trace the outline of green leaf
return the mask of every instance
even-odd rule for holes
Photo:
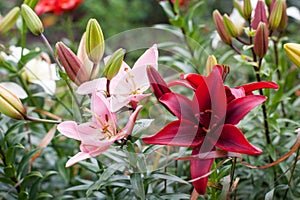
[[[36,199],[43,199],[43,200],[47,198],[49,198],[53,199],[53,196],[50,194],[45,192],[41,192],[43,193],[40,193]]]
[[[170,19],[170,23],[175,26],[180,28],[184,27],[185,22],[183,17],[179,15],[176,15],[174,18]]]
[[[18,166],[17,173],[19,178],[24,177],[22,176],[28,172],[29,162],[31,158],[39,149],[35,149],[33,150],[29,153],[24,155],[22,159],[21,160],[21,161]]]
[[[173,8],[172,7],[169,2],[165,1],[160,1],[159,3],[160,5],[163,9],[166,14],[167,14],[168,18],[174,18]]]
[[[181,183],[186,184],[191,184],[186,181],[174,175],[166,173],[154,172],[148,176],[154,179],[164,179],[172,181]]]
[[[131,141],[134,142],[138,139],[141,138],[141,137],[144,132],[151,124],[154,120],[155,119],[139,119],[141,120],[137,120],[135,124],[134,128],[132,132],[132,138],[133,136],[134,140]]]
[[[127,151],[125,152],[129,161],[130,165],[135,168],[137,165],[137,154],[135,150],[134,144],[131,143],[131,141],[127,141],[126,145],[126,149]]]
[[[29,61],[38,56],[41,52],[41,50],[39,49],[35,50],[30,51],[28,54],[27,54],[23,56],[22,57],[20,61],[18,63],[18,69],[22,69]]]
[[[134,173],[130,174],[130,181],[132,185],[134,191],[136,195],[137,196],[143,200],[145,199],[145,194],[143,181],[140,173]]]

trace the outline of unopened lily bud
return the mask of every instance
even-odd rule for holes
[[[286,0],[284,0],[283,3],[282,11],[282,15],[280,23],[278,28],[280,29],[278,30],[283,30],[287,27],[288,23],[287,8]]]
[[[268,21],[265,7],[265,3],[261,0],[259,0],[257,3],[255,10],[253,19],[251,25],[251,27],[255,30],[256,30],[260,22],[265,22],[263,23],[268,24]]]
[[[244,18],[245,18],[244,15],[243,7],[242,7],[240,2],[238,0],[234,0],[233,2],[233,6],[237,9],[240,15]]]
[[[282,18],[283,10],[283,4],[284,4],[283,0],[277,0],[274,5],[271,11],[269,19],[269,28],[272,30],[274,30],[278,28]]]
[[[218,10],[215,10],[213,13],[213,18],[214,24],[219,35],[222,41],[227,44],[232,44],[232,39],[230,35],[226,30],[223,20],[222,16],[221,15]]]
[[[39,1],[40,0],[24,0],[24,2],[23,3],[27,5],[31,8],[34,9],[37,4]]]
[[[86,52],[88,56],[88,57],[94,64],[98,64],[100,61],[104,53],[105,44],[104,41],[104,37],[100,26],[96,19],[90,19],[88,22],[86,29]]]
[[[44,32],[44,28],[42,23],[38,16],[36,14],[28,5],[24,4],[22,4],[21,9],[21,14],[28,28],[33,34],[38,35],[42,34]]]
[[[254,51],[256,55],[260,58],[263,58],[267,52],[268,48],[268,28],[266,24],[262,22],[261,21],[257,29],[254,39]]]
[[[271,5],[272,1],[273,0],[265,0],[266,5],[269,6]]]
[[[285,44],[284,45],[284,49],[286,53],[289,58],[296,66],[300,68],[300,44],[294,43],[287,43]]]
[[[107,63],[104,69],[104,76],[109,80],[111,80],[119,71],[122,65],[123,59],[124,59],[125,51],[124,49],[120,48],[112,54]]]
[[[19,16],[20,10],[20,8],[18,7],[14,7],[0,22],[0,33],[4,33],[8,31],[15,23]]]
[[[24,106],[18,97],[14,94],[8,90],[4,87],[0,85],[0,113],[2,113],[7,116],[15,119],[19,119],[20,120],[25,118],[27,113],[27,112]]]
[[[155,95],[158,100],[163,94],[171,92],[171,91],[167,85],[167,84],[163,79],[155,68],[151,66],[147,66],[147,73],[148,79],[150,83],[151,88]]]
[[[237,37],[239,34],[238,30],[234,23],[233,23],[230,18],[226,13],[223,17],[223,20],[226,31],[233,37]]]
[[[216,57],[213,55],[209,55],[206,62],[206,75],[208,76],[211,72],[213,67],[218,64],[217,61]]]
[[[80,85],[85,82],[89,80],[89,77],[87,72],[82,63],[76,55],[66,46],[61,42],[57,42],[56,47],[57,53],[59,60],[64,68],[68,76],[75,84]]]
[[[243,10],[244,16],[244,18],[248,20],[249,19],[251,18],[252,9],[251,2],[250,0],[244,0]]]

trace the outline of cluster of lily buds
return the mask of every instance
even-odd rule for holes
[[[13,93],[4,87],[0,85],[0,105],[1,103],[0,109],[0,113],[1,113],[9,117],[20,120],[26,118],[27,111],[26,110],[24,106],[18,97]]]
[[[264,57],[267,52],[268,48],[268,44],[269,34],[272,34],[276,31],[283,31],[286,27],[288,23],[288,19],[286,11],[286,0],[278,0],[268,1],[258,0],[257,4],[255,8],[252,7],[250,0],[245,0],[241,1],[235,0],[234,2],[234,6],[238,11],[245,21],[249,22],[250,29],[254,33],[249,35],[250,37],[254,37],[253,49],[256,55],[260,58]],[[232,40],[242,35],[244,27],[241,28],[234,23],[234,21],[227,14],[221,15],[217,9],[213,13],[213,20],[217,31],[221,39],[224,43],[228,45],[232,45],[233,41]]]

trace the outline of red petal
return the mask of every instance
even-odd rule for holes
[[[159,99],[163,94],[171,92],[171,91],[168,87],[166,83],[155,68],[151,66],[147,66],[147,74],[150,85],[156,97]]]
[[[195,123],[185,120],[177,120],[166,125],[162,130],[155,134],[151,136],[145,137],[142,139],[144,143],[151,144],[165,145],[172,146],[181,146],[185,147],[196,146],[200,144],[202,142],[203,138],[201,138],[200,134],[197,134],[198,128],[198,127]]]
[[[224,124],[222,132],[216,143],[216,146],[222,149],[222,150],[240,153],[252,155],[258,155],[262,153],[262,150],[256,147],[249,143],[249,142],[245,137],[243,133],[236,127],[234,125],[228,124]],[[214,139],[213,137],[212,140]]]
[[[191,121],[195,121],[195,123],[197,123],[199,122],[196,122],[196,118],[194,117],[194,113],[198,113],[198,111],[197,110],[193,110],[192,105],[192,101],[186,97],[180,94],[172,93],[168,93],[164,95],[158,100],[162,103],[162,104],[170,110],[174,115],[178,117],[178,119],[185,119]]]
[[[240,87],[244,88],[246,94],[248,94],[255,90],[263,89],[265,88],[278,89],[279,86],[276,83],[272,82],[256,82],[254,83],[246,84],[241,86],[235,87],[238,88],[242,88]]]
[[[186,74],[184,77],[184,79],[188,81],[191,86],[195,89],[196,89],[201,85],[204,83],[204,76],[198,74],[194,74],[190,73],[192,74]]]
[[[230,102],[227,106],[227,110],[225,123],[227,124],[231,124],[235,125],[239,123],[239,121],[255,107],[260,104],[264,102],[267,98],[265,96],[257,95],[250,95],[240,98],[236,99]]]
[[[214,160],[215,159],[207,159],[201,160],[203,159],[199,159],[197,160],[191,160],[190,163],[191,178],[194,179],[195,179],[202,176],[206,174],[210,171],[211,166]],[[192,183],[194,187],[199,194],[205,194],[207,186],[208,179],[208,175],[207,177],[197,180]],[[193,155],[197,155],[199,152],[200,148],[194,148],[192,154]]]
[[[195,95],[193,101],[194,106],[198,108],[201,112],[205,112],[207,110],[211,110],[213,115],[212,114],[213,118],[211,120],[211,124],[217,123],[214,119],[214,118],[219,119],[223,119],[224,115],[225,117],[227,100],[226,98],[225,89],[223,82],[219,69],[215,66],[212,71],[208,77],[204,77],[202,83],[198,87],[195,92]]]

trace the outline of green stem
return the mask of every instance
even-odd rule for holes
[[[42,34],[40,35],[47,48],[49,49],[50,53],[52,56],[55,62],[61,71],[64,71],[63,68],[55,55],[53,50],[49,42],[45,36],[46,35]],[[67,80],[65,80],[66,83],[71,93],[71,94],[73,97],[81,115],[83,114],[80,106],[80,103],[77,97],[76,96],[74,91],[69,81]]]
[[[235,156],[232,160],[231,170],[230,175],[230,189],[232,187],[234,180],[234,176],[236,165],[236,158]]]
[[[291,184],[291,180],[292,182],[293,177],[297,162],[298,162],[298,157],[300,152],[300,148],[298,148],[295,159],[293,165],[293,166],[291,170],[291,174],[288,182],[288,187],[286,191],[285,192],[284,198],[282,199],[286,199],[288,191],[289,191]]]

